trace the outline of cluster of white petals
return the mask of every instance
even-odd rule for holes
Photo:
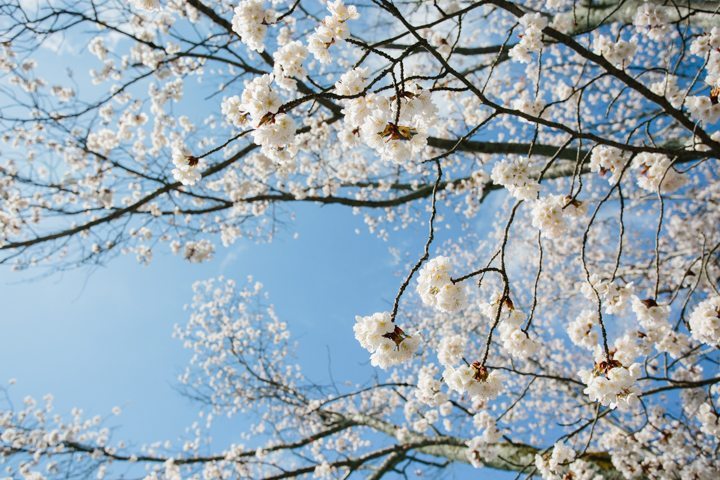
[[[452,312],[460,310],[466,305],[467,295],[465,288],[461,282],[453,283],[451,278],[450,271],[452,267],[450,258],[443,256],[438,256],[428,261],[420,271],[417,281],[418,283],[416,288],[419,295],[424,304],[446,312]]]
[[[198,241],[190,241],[185,244],[183,254],[184,258],[192,263],[201,263],[211,259],[215,251],[214,246],[208,239],[202,239]]]
[[[235,7],[232,22],[233,31],[239,35],[246,46],[251,50],[259,52],[263,52],[265,48],[264,42],[267,29],[267,25],[272,24],[275,19],[275,12],[272,10],[264,10],[264,0],[243,0]]]
[[[537,180],[538,173],[535,168],[530,165],[529,161],[525,158],[516,157],[502,160],[493,167],[491,174],[491,178],[494,183],[501,185],[509,191],[512,196],[519,200],[534,200],[537,196],[539,192],[539,184]]]
[[[328,49],[334,44],[347,38],[350,32],[346,21],[360,18],[356,6],[345,6],[342,0],[336,0],[333,2],[328,3],[327,7],[331,14],[325,17],[308,40],[308,49],[314,56],[318,60],[322,63],[328,63],[332,60]]]
[[[717,122],[720,117],[720,104],[714,102],[707,96],[703,95],[701,96],[689,96],[686,101],[686,104],[689,110],[696,119],[704,124],[711,124]]]
[[[390,312],[380,312],[369,316],[356,316],[356,322],[353,328],[356,338],[362,347],[371,353],[371,364],[384,369],[411,359],[418,347],[420,342],[419,334],[408,335],[391,321]]]
[[[541,454],[535,454],[535,466],[540,473],[543,480],[561,480],[565,478],[575,478],[575,476],[569,473],[569,464],[572,463],[576,456],[575,451],[569,446],[562,442],[556,442],[553,447],[549,456],[545,456]]]
[[[503,312],[498,329],[500,340],[506,352],[513,357],[521,359],[528,358],[533,355],[539,350],[540,346],[537,340],[531,338],[527,331],[523,330],[523,325],[527,319],[524,313],[514,308],[506,308]]]
[[[598,331],[599,325],[597,312],[589,310],[583,310],[573,321],[568,324],[566,330],[571,341],[576,345],[592,351],[598,343]]]
[[[669,306],[658,305],[654,300],[650,299],[642,300],[634,296],[632,303],[632,309],[635,314],[642,329],[643,339],[650,347],[654,346],[657,351],[667,353],[674,358],[678,358],[689,351],[690,347],[690,339],[686,334],[676,331],[668,320],[670,311]]]
[[[720,416],[713,406],[707,403],[703,403],[698,410],[697,416],[701,426],[701,430],[708,435],[711,435],[720,439]]]
[[[638,30],[647,34],[650,39],[657,41],[661,41],[664,36],[668,34],[669,30],[668,22],[669,18],[665,7],[648,2],[641,5],[638,9],[634,18],[633,23]]]
[[[228,123],[238,126],[244,125],[249,117],[251,125],[255,128],[252,133],[254,142],[261,146],[261,150],[264,155],[273,160],[286,162],[296,154],[295,140],[296,126],[294,121],[289,115],[280,112],[282,101],[276,90],[272,88],[273,76],[266,73],[266,75],[258,76],[247,82],[241,96],[235,96],[224,99],[222,109]]]
[[[600,299],[603,307],[603,311],[608,314],[619,314],[623,312],[629,304],[634,292],[634,288],[632,283],[621,285],[617,282],[612,282],[608,279],[603,279],[599,274],[592,274],[590,277],[590,282],[584,282],[581,286],[581,291],[588,300],[596,301],[596,292]]]
[[[303,66],[303,62],[307,56],[308,52],[304,45],[297,41],[291,41],[284,45],[273,54],[274,65],[273,70],[275,81],[278,85],[288,90],[293,90],[296,86],[296,79],[304,79],[306,76],[306,72]]]
[[[587,385],[583,392],[593,400],[612,409],[619,408],[625,411],[635,406],[638,401],[639,390],[635,384],[641,373],[641,366],[638,362],[626,367],[611,359],[598,361],[593,370],[581,370],[579,374],[583,382]]]
[[[494,399],[502,392],[504,379],[503,375],[496,370],[489,370],[481,365],[478,361],[470,365],[462,365],[458,367],[447,367],[443,373],[443,377],[450,390],[454,391],[461,395],[466,394],[471,398],[475,400],[485,402]]]
[[[515,60],[524,63],[528,63],[532,60],[531,53],[540,52],[543,47],[542,36],[542,31],[548,24],[547,19],[537,12],[530,14],[526,14],[518,20],[523,27],[523,31],[520,37],[520,41],[510,49],[509,56]]]
[[[633,159],[633,169],[638,170],[637,181],[638,186],[649,192],[657,192],[659,187],[663,193],[670,193],[682,187],[686,182],[686,178],[672,167],[672,162],[666,155],[654,153],[642,152]]]
[[[202,168],[201,162],[197,158],[193,156],[187,148],[181,145],[173,147],[172,156],[173,163],[175,167],[172,171],[173,177],[184,185],[190,186],[195,184],[200,180]]]
[[[417,387],[415,391],[415,397],[422,403],[429,406],[438,407],[444,404],[448,401],[448,395],[442,391],[442,383],[438,377],[439,372],[436,366],[431,364],[427,364],[420,367],[418,374]]]
[[[159,0],[131,0],[133,5],[138,8],[145,10],[151,11],[156,10],[160,8],[160,4]]]
[[[720,345],[720,296],[714,295],[704,300],[698,304],[692,312],[689,318],[689,324],[692,335],[692,337],[698,341],[713,347]]]
[[[619,68],[625,68],[630,64],[637,50],[637,43],[631,40],[627,41],[622,40],[614,41],[611,37],[600,34],[595,39],[593,43],[593,52],[606,58],[610,63]]]
[[[501,439],[502,435],[497,427],[496,420],[486,411],[481,411],[473,416],[473,426],[482,433],[476,435],[467,442],[466,457],[473,467],[480,468],[484,466],[482,459],[487,458],[493,454],[491,445],[497,442]]]
[[[623,151],[614,147],[604,145],[600,145],[593,149],[590,161],[590,167],[591,171],[603,175],[610,173],[607,179],[611,185],[617,183],[630,158],[629,152]]]
[[[444,336],[440,341],[438,347],[438,361],[444,366],[452,366],[458,364],[462,360],[465,350],[467,344],[467,340],[465,336],[455,334],[453,335]]]
[[[550,238],[559,238],[566,234],[570,226],[571,221],[580,217],[586,213],[586,203],[561,195],[546,195],[533,202],[531,212],[533,226],[541,230],[543,234]]]

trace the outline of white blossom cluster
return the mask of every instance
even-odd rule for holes
[[[707,403],[703,403],[700,407],[697,414],[701,427],[702,431],[708,435],[711,435],[720,439],[720,416],[716,410],[714,410],[713,406]]]
[[[636,315],[638,322],[643,329],[644,340],[649,346],[653,346],[660,352],[668,353],[673,358],[679,358],[690,350],[690,339],[686,334],[676,331],[669,322],[670,308],[665,305],[658,305],[655,301],[650,299],[644,300],[634,297],[632,303],[632,310]]]
[[[408,84],[399,95],[388,96],[370,93],[358,98],[343,100],[345,119],[343,129],[339,135],[340,139],[348,147],[363,145],[371,148],[383,158],[392,162],[414,168],[412,162],[426,148],[428,132],[433,126],[437,116],[437,109],[432,100],[430,92],[415,84]],[[364,89],[367,71],[363,69],[354,69],[342,75],[335,86],[337,93],[346,96],[355,96]]]
[[[690,53],[702,57],[706,60],[705,69],[706,76],[705,83],[711,87],[716,87],[720,86],[720,28],[714,26],[710,31],[695,38],[690,47]],[[717,101],[717,96],[714,101],[710,95],[696,95],[687,97],[686,104],[693,116],[699,121],[706,125],[717,122],[720,117],[720,105]]]
[[[160,8],[160,4],[159,0],[132,0],[133,5],[141,9],[145,10],[152,11],[156,10]]]
[[[603,311],[608,314],[622,314],[629,305],[634,293],[634,288],[632,282],[621,286],[617,281],[612,282],[608,279],[603,279],[599,274],[592,274],[590,277],[590,282],[583,282],[580,288],[582,293],[589,301],[596,301],[596,292],[600,299],[603,307]]]
[[[173,148],[172,155],[173,163],[175,167],[172,171],[173,177],[184,185],[192,186],[198,182],[201,177],[202,165],[197,158],[193,157],[189,150],[185,146],[179,145]]]
[[[717,122],[720,117],[720,104],[715,103],[707,96],[689,96],[686,101],[687,107],[696,119],[705,124],[711,124]]]
[[[670,193],[682,187],[686,182],[686,178],[675,170],[672,166],[671,160],[666,155],[644,152],[642,152],[633,159],[633,168],[639,171],[637,178],[638,186],[647,191],[652,192],[657,192],[659,188],[663,193]]]
[[[547,195],[533,202],[531,212],[533,226],[541,230],[541,232],[550,238],[559,238],[566,234],[573,220],[583,216],[586,212],[586,203],[561,195]]]
[[[512,196],[519,200],[535,200],[539,192],[539,185],[537,179],[538,172],[529,162],[526,158],[515,157],[502,160],[493,167],[491,174],[491,178],[493,182],[506,188]]]
[[[274,62],[273,71],[275,82],[280,86],[288,90],[292,90],[296,88],[296,79],[304,79],[306,76],[306,72],[303,66],[303,62],[307,56],[308,51],[304,45],[297,41],[291,41],[284,45],[273,54],[273,58]]]
[[[597,312],[589,310],[583,310],[573,321],[568,324],[566,330],[571,341],[576,345],[592,351],[598,343],[598,331],[599,325]]]
[[[467,293],[462,283],[453,283],[451,279],[450,272],[452,266],[450,258],[441,256],[432,259],[427,262],[420,271],[417,281],[417,291],[424,304],[446,312],[454,312],[460,310],[465,306],[467,299]]]
[[[448,395],[442,391],[442,383],[438,378],[438,370],[436,366],[432,364],[428,364],[421,366],[418,374],[417,387],[415,391],[415,396],[417,400],[426,405],[434,407],[438,407],[444,404],[448,401]]]
[[[389,312],[380,312],[369,316],[356,316],[356,322],[353,328],[356,338],[362,347],[371,353],[371,364],[384,369],[397,364],[410,360],[418,348],[420,341],[420,334],[408,335],[392,322]]]
[[[669,32],[669,27],[668,23],[669,19],[668,15],[664,6],[654,4],[647,1],[639,6],[634,18],[633,23],[638,30],[644,33],[651,39],[657,41],[661,41]]]
[[[593,149],[590,161],[590,167],[591,171],[603,175],[610,174],[606,180],[612,185],[618,182],[630,158],[629,153],[616,148],[604,145],[600,145]]]
[[[26,396],[17,408],[0,410],[0,447],[4,460],[4,473],[12,477],[36,480],[42,480],[50,476],[59,476],[63,470],[61,457],[64,453],[66,443],[73,442],[84,444],[94,444],[111,452],[117,452],[117,447],[110,445],[111,429],[102,425],[103,417],[99,415],[87,418],[81,409],[73,408],[68,416],[61,415],[55,410],[54,397],[48,394],[38,400],[31,396]],[[21,450],[30,453],[29,458],[14,467],[5,461],[9,452]],[[57,452],[58,456],[47,461],[44,452]],[[118,416],[121,412],[120,407],[114,407],[111,412]]]
[[[455,365],[461,362],[467,345],[467,340],[465,336],[456,334],[444,336],[440,341],[438,347],[438,359],[441,364],[446,367]]]
[[[265,48],[264,43],[267,27],[275,21],[275,12],[272,10],[264,10],[264,0],[243,0],[235,7],[232,22],[233,31],[239,35],[246,46],[251,50],[259,52],[263,52]]]
[[[553,447],[549,456],[540,454],[535,454],[535,466],[541,474],[543,480],[560,480],[564,478],[575,478],[574,474],[569,474],[569,470],[568,465],[572,463],[576,456],[576,452],[569,446],[562,442],[556,442]]]
[[[515,60],[524,63],[528,63],[532,61],[531,53],[539,52],[543,49],[542,35],[542,31],[548,24],[547,19],[539,13],[526,14],[520,18],[519,22],[523,27],[523,31],[520,37],[520,41],[510,49],[509,56]]]
[[[588,370],[581,370],[579,374],[582,380],[587,386],[584,390],[585,394],[589,396],[591,400],[613,409],[617,407],[624,411],[633,407],[638,403],[639,390],[635,384],[641,373],[641,367],[640,363],[634,363],[628,367],[615,363],[611,360],[600,360],[592,371]]]
[[[502,297],[501,293],[496,293],[490,302],[480,304],[479,309],[485,317],[492,321],[499,315],[498,333],[505,352],[512,357],[520,359],[526,359],[538,352],[540,345],[536,339],[530,337],[529,333],[522,328],[526,320],[526,315],[521,311],[515,307],[509,299],[501,303]]]
[[[692,335],[692,337],[698,341],[714,347],[720,345],[720,296],[714,295],[704,300],[698,304],[692,312],[689,318],[689,324]]]
[[[236,96],[226,98],[223,102],[223,111],[228,122],[234,125],[243,125],[247,116],[255,128],[252,133],[254,142],[261,147],[263,154],[274,160],[286,162],[294,156],[296,150],[294,145],[296,128],[294,120],[287,114],[279,112],[282,102],[278,93],[272,88],[273,76],[269,74],[258,76],[247,82],[240,98]]]
[[[497,427],[496,420],[486,411],[481,411],[473,416],[473,426],[482,433],[476,435],[466,443],[467,447],[466,456],[471,465],[476,468],[482,468],[484,465],[481,459],[486,459],[493,455],[492,445],[499,441],[503,435]]]
[[[598,34],[593,43],[593,52],[606,58],[610,63],[619,68],[624,68],[629,66],[633,59],[637,50],[637,43],[632,40],[627,41],[623,40],[614,41],[611,37],[602,34]]]
[[[286,359],[290,335],[286,324],[278,318],[272,306],[267,303],[267,297],[262,284],[249,277],[246,286],[239,288],[235,281],[219,277],[218,278],[194,283],[190,317],[186,325],[175,327],[173,336],[181,341],[186,349],[192,352],[190,364],[179,379],[182,384],[222,405],[222,413],[231,415],[258,405],[255,389],[263,387],[264,381],[257,378],[257,368],[267,377],[291,386],[297,378],[297,374],[287,367]],[[238,358],[233,352],[242,352],[242,358]],[[244,388],[237,390],[237,384],[242,384]],[[253,306],[264,304],[259,310]]]
[[[502,393],[504,376],[496,370],[489,370],[481,365],[478,361],[470,365],[463,365],[456,367],[452,367],[448,366],[443,373],[443,377],[450,390],[456,392],[461,395],[465,394],[477,401],[485,402],[493,399]]]
[[[350,33],[347,21],[359,18],[356,6],[345,6],[342,0],[336,0],[327,4],[330,15],[325,17],[312,35],[308,38],[308,49],[318,61],[325,64],[331,61],[329,49],[332,45],[346,39]]]

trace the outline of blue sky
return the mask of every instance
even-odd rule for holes
[[[227,249],[220,247],[212,261],[201,265],[191,264],[160,250],[150,266],[137,265],[133,255],[113,260],[103,268],[75,270],[28,282],[29,275],[0,270],[0,301],[4,307],[0,345],[0,379],[17,378],[16,395],[54,393],[59,407],[83,406],[91,413],[106,413],[115,405],[122,405],[124,430],[137,439],[156,440],[159,430],[153,427],[150,438],[144,427],[147,421],[166,428],[166,434],[181,433],[183,425],[177,418],[178,413],[190,414],[195,410],[173,390],[176,375],[185,364],[186,356],[179,342],[171,338],[172,326],[188,318],[182,306],[190,301],[192,282],[223,274],[242,282],[250,274],[263,283],[282,319],[288,322],[299,345],[300,360],[319,381],[327,380],[327,346],[331,356],[343,356],[332,363],[336,374],[353,372],[368,359],[351,341],[354,315],[386,308],[400,280],[394,274],[398,269],[386,243],[364,232],[357,236],[354,228],[362,228],[361,220],[346,209],[305,206],[297,210],[298,219],[269,244],[240,242]]]

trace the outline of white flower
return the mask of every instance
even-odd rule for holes
[[[531,213],[533,226],[541,230],[543,234],[551,238],[559,238],[566,234],[568,230],[568,218],[576,218],[584,215],[586,211],[586,207],[583,202],[561,195],[548,195],[533,202]]]
[[[519,41],[509,52],[509,56],[515,60],[524,63],[528,63],[532,60],[530,53],[542,51],[543,46],[542,37],[542,31],[547,25],[547,19],[538,13],[526,14],[518,20],[524,28]]]
[[[237,33],[249,49],[259,52],[264,52],[264,40],[268,24],[273,23],[275,14],[272,10],[266,10],[263,8],[264,0],[243,0],[234,10],[234,15],[232,21],[232,25],[233,31]]]
[[[701,35],[694,39],[690,47],[690,52],[695,55],[703,56],[707,55],[711,51],[720,48],[720,29],[714,26],[709,34]]]
[[[475,468],[480,468],[484,467],[483,459],[487,451],[487,444],[482,436],[476,436],[466,442],[467,449],[466,452],[466,457],[471,465]]]
[[[442,338],[438,347],[438,359],[442,365],[447,367],[455,365],[461,361],[465,350],[467,341],[465,336],[459,335],[451,335]]]
[[[512,159],[506,159],[499,162],[494,166],[491,174],[492,181],[507,188],[511,195],[519,200],[532,200],[536,198],[539,191],[539,185],[536,179],[537,172],[529,164],[529,160],[522,158],[516,158]]]
[[[657,192],[662,182],[661,193],[669,193],[674,191],[683,186],[686,182],[686,178],[671,167],[671,159],[665,155],[653,153],[642,152],[633,159],[633,169],[640,171],[637,180],[638,186],[649,192]]]
[[[599,325],[597,321],[597,313],[590,310],[583,310],[575,320],[568,324],[567,328],[567,332],[570,339],[574,344],[582,347],[591,350],[598,344],[598,334],[596,328]]]
[[[332,478],[336,471],[335,467],[334,467],[327,462],[319,463],[315,468],[313,472],[313,478]]]
[[[708,124],[714,123],[720,119],[720,104],[712,102],[708,96],[689,96],[686,101],[687,106],[689,110],[696,119],[703,123]]]
[[[669,307],[667,306],[659,305],[652,299],[641,300],[638,296],[634,296],[632,302],[632,310],[636,315],[639,322],[643,327],[648,328],[653,325],[666,322],[669,316]]]
[[[415,391],[415,396],[419,402],[431,406],[436,407],[444,405],[448,399],[448,395],[441,391],[442,384],[438,377],[438,368],[431,364],[429,365],[423,365],[418,373],[417,388]]]
[[[229,124],[239,127],[246,125],[249,113],[245,111],[240,97],[236,95],[231,97],[224,98],[221,105],[221,112],[222,112]]]
[[[623,312],[627,306],[634,292],[634,288],[632,283],[621,286],[619,284],[610,282],[609,280],[603,279],[597,274],[590,275],[590,283],[584,282],[581,287],[581,291],[588,300],[596,301],[595,290],[600,297],[603,307],[604,312],[608,314],[619,314]]]
[[[662,40],[669,31],[668,23],[669,19],[665,7],[653,4],[648,2],[640,5],[634,18],[633,23],[639,31],[645,32],[652,40],[658,41]]]
[[[288,43],[275,52],[273,56],[274,62],[273,70],[276,83],[286,89],[291,90],[296,87],[296,81],[293,79],[302,79],[306,77],[306,72],[302,64],[308,53],[307,49],[298,41],[293,41]]]
[[[337,94],[345,96],[353,96],[362,92],[365,87],[368,72],[366,68],[355,68],[344,73],[336,83],[335,88]]]
[[[720,438],[720,418],[711,405],[707,403],[703,403],[699,408],[697,414],[697,418],[700,423],[702,431],[708,435],[712,435],[716,437]]]
[[[564,478],[576,478],[573,476],[565,476],[568,471],[568,464],[572,462],[575,458],[575,452],[572,448],[561,442],[556,442],[549,457],[538,454],[535,455],[535,465],[544,480],[558,480]]]
[[[466,303],[466,292],[464,287],[461,283],[456,284],[452,283],[449,271],[451,266],[449,257],[439,256],[427,262],[420,271],[417,281],[417,291],[421,298],[424,304],[437,308],[442,311],[451,312],[462,309]]]
[[[650,90],[654,93],[660,96],[664,96],[674,108],[681,108],[684,98],[684,92],[680,90],[677,84],[677,77],[669,74],[664,77],[662,81],[656,82],[650,85]]]
[[[408,335],[399,327],[392,323],[388,312],[381,312],[365,317],[357,316],[353,330],[356,338],[363,347],[371,353],[371,365],[386,369],[390,366],[404,362],[411,358],[419,346],[420,338],[418,334]]]
[[[246,84],[241,96],[241,102],[239,107],[245,112],[249,113],[253,125],[257,127],[262,122],[267,119],[268,115],[277,113],[282,103],[280,98],[276,91],[271,88],[273,78],[270,74],[255,77]]]
[[[447,367],[443,374],[443,378],[450,389],[461,394],[467,393],[472,398],[481,401],[488,401],[498,396],[502,390],[503,376],[495,370],[491,371],[480,365],[480,362],[475,362],[471,365],[464,365],[457,368]]]
[[[622,410],[628,409],[637,404],[639,391],[635,384],[641,373],[641,367],[639,363],[634,363],[627,368],[611,358],[608,362],[604,360],[598,363],[593,371],[583,370],[579,372],[582,380],[587,386],[584,391],[592,401],[597,401],[613,410],[618,407]]]
[[[486,411],[481,411],[473,416],[473,426],[483,433],[478,437],[483,443],[488,444],[495,443],[501,438],[502,434],[497,428],[495,419]]]
[[[331,59],[329,52],[329,47],[341,40],[346,39],[349,35],[349,29],[346,22],[353,19],[357,19],[359,15],[355,6],[346,7],[341,0],[337,0],[327,5],[331,15],[324,18],[313,34],[309,37],[308,44],[308,50],[322,63],[329,63]]]
[[[500,323],[498,328],[500,339],[506,352],[514,358],[524,359],[528,358],[537,352],[539,348],[538,342],[529,337],[528,333],[522,330],[522,326],[526,319],[523,313],[509,306],[505,309],[506,314],[501,317]]]
[[[159,0],[132,0],[132,3],[138,8],[150,11],[157,10],[160,6]]]
[[[193,185],[199,181],[201,177],[201,168],[200,163],[196,157],[192,156],[188,149],[181,145],[177,145],[173,148],[172,159],[175,167],[172,171],[173,177],[184,185]]]
[[[714,347],[720,345],[720,296],[715,295],[699,303],[692,312],[689,319],[689,324],[691,332],[693,338],[701,342]]]
[[[193,263],[201,263],[210,259],[211,259],[214,252],[214,245],[209,240],[203,239],[197,242],[193,241],[190,241],[185,244],[184,253],[184,258]]]
[[[629,65],[637,50],[637,44],[633,41],[626,41],[620,40],[616,42],[609,37],[604,35],[598,35],[593,44],[593,51],[598,55],[605,57],[610,63],[619,68],[623,68]]]
[[[528,94],[524,94],[514,99],[512,103],[512,108],[533,117],[540,117],[546,104],[542,99],[538,98],[531,100]]]
[[[622,172],[630,157],[628,152],[609,146],[601,145],[592,150],[590,162],[590,168],[592,172],[599,173],[604,176],[608,171],[611,175],[608,178],[608,182],[612,185],[619,181]]]

